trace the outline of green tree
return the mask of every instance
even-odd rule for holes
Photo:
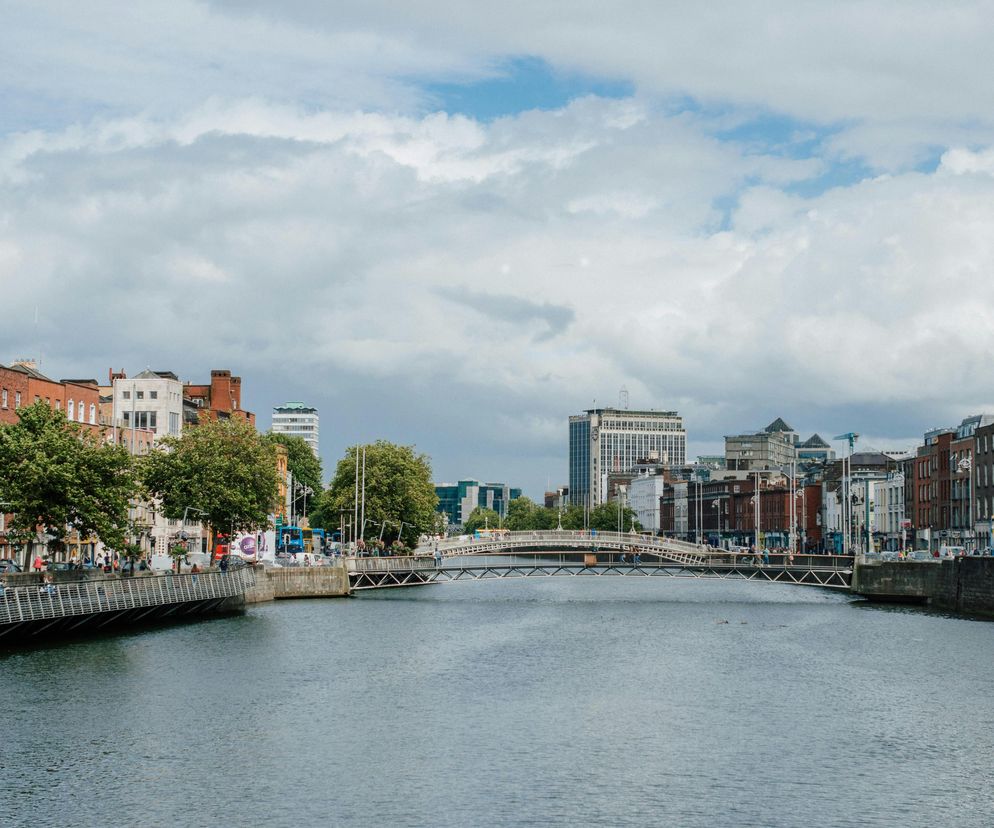
[[[163,438],[159,448],[143,459],[143,477],[149,491],[160,500],[163,513],[170,519],[182,518],[187,508],[199,510],[201,518],[210,524],[215,532],[248,531],[266,526],[277,500],[278,484],[275,446],[256,432],[252,425],[239,418],[207,422],[187,430],[181,436]]]
[[[637,522],[635,513],[631,508],[625,507],[619,511],[619,504],[615,502],[610,502],[599,505],[590,512],[589,527],[601,531],[619,531],[619,518],[624,521],[621,525],[622,531],[629,532],[633,527],[637,531],[641,529],[641,525]]]
[[[496,529],[501,523],[499,514],[494,510],[476,506],[463,524],[463,531],[467,533],[471,533],[484,528]]]
[[[438,500],[432,480],[430,461],[426,455],[416,453],[412,446],[401,446],[383,440],[364,446],[352,446],[339,463],[328,490],[320,499],[318,517],[326,528],[338,527],[340,516],[344,511],[347,520],[351,520],[356,499],[355,485],[356,457],[361,449],[365,448],[365,526],[362,535],[365,540],[377,539],[382,532],[384,539],[402,541],[405,546],[414,548],[421,534],[433,531],[436,525],[436,508]],[[362,462],[360,453],[360,479],[362,474]],[[400,536],[401,523],[404,530]]]
[[[3,510],[14,514],[7,532],[15,542],[28,543],[39,530],[53,537],[56,546],[63,544],[68,533],[77,532],[83,538],[95,536],[108,547],[117,551],[126,551],[129,531],[129,500],[138,493],[138,483],[131,458],[124,448],[103,442],[90,430],[68,419],[41,401],[19,411],[19,423],[0,425],[0,502],[6,503]]]
[[[558,512],[535,503],[525,496],[521,496],[510,501],[508,505],[507,514],[504,524],[507,528],[513,531],[522,531],[556,529],[558,522]]]
[[[301,437],[293,435],[268,432],[263,439],[275,445],[281,445],[285,447],[288,455],[287,459],[288,467],[294,481],[310,488],[314,494],[308,496],[308,503],[322,491],[323,485],[323,477],[321,460],[314,453],[306,441]],[[302,503],[296,503],[296,510],[302,509]],[[302,500],[302,495],[298,492],[295,496],[298,500]]]

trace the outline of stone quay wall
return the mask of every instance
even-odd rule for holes
[[[939,609],[978,615],[994,616],[994,558],[970,556],[936,561],[856,562],[851,591],[872,600],[920,603]]]
[[[256,603],[274,600],[298,598],[338,597],[350,595],[350,588],[347,570],[344,565],[332,566],[294,567],[264,569],[260,566],[256,568],[256,586],[246,592],[246,603]]]

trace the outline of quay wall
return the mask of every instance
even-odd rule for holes
[[[994,616],[994,558],[969,556],[939,561],[899,561],[893,562],[871,561],[857,561],[853,575],[852,592],[872,600],[897,602],[920,603],[938,609],[981,615]]]
[[[338,597],[350,595],[350,588],[347,570],[344,565],[334,566],[294,567],[264,569],[257,567],[256,587],[246,592],[246,602],[253,603],[273,600],[299,598]]]

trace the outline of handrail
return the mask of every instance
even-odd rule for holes
[[[6,624],[83,615],[233,597],[242,594],[255,583],[255,572],[249,567],[239,567],[227,572],[209,572],[194,574],[141,576],[12,587],[0,587],[0,624]]]

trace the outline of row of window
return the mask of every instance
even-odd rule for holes
[[[670,420],[619,420],[607,419],[602,422],[602,428],[626,431],[683,431],[682,422]]]
[[[86,404],[82,400],[77,403],[74,399],[70,399],[67,404],[67,418],[82,423],[88,422],[95,425],[97,421],[96,404],[89,403],[89,417],[86,416]],[[8,389],[0,389],[0,408],[7,409],[10,401]],[[14,391],[14,408],[19,409],[22,404],[22,396],[20,391]],[[62,411],[62,402],[59,398],[55,400],[55,409]],[[37,394],[34,399],[36,403],[41,401],[41,397]],[[45,402],[51,406],[51,398],[46,398]]]
[[[140,400],[145,398],[145,392],[142,390],[135,390],[135,398]],[[158,398],[157,390],[150,390],[148,393],[148,398],[153,400]],[[130,390],[124,390],[122,393],[123,399],[131,399],[131,394]]]

